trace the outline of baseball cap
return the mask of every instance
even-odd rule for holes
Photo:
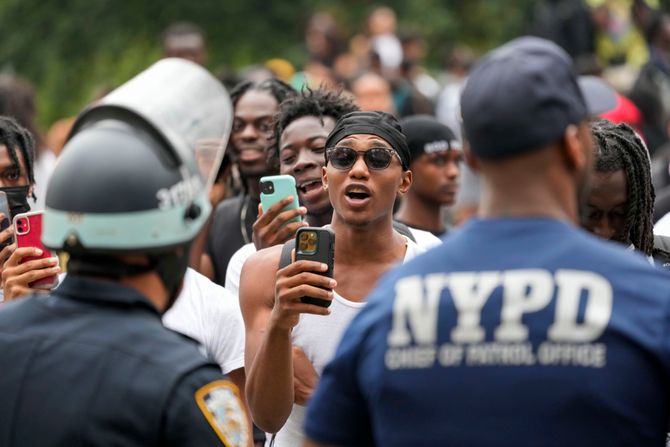
[[[451,129],[433,117],[428,115],[417,115],[404,118],[401,121],[401,126],[405,135],[409,149],[411,158],[413,160],[425,153],[430,153],[446,151],[455,148],[461,148],[460,143]]]
[[[520,37],[488,53],[472,70],[461,97],[461,110],[465,132],[473,153],[480,158],[502,158],[524,153],[559,139],[568,125],[574,124],[615,107],[617,102],[614,91],[603,81],[594,77],[584,77],[579,81],[571,59],[565,51],[550,41],[535,37]]]

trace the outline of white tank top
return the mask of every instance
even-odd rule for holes
[[[320,377],[325,366],[333,357],[342,335],[351,321],[364,306],[366,302],[353,302],[335,293],[330,307],[331,313],[326,317],[317,315],[307,314],[301,315],[299,323],[294,327],[292,334],[292,344],[302,349]],[[303,431],[306,407],[294,404],[288,420],[275,437],[274,447],[293,447],[302,445],[304,437]],[[407,247],[403,263],[426,250],[407,238]]]

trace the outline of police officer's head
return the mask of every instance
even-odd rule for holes
[[[203,225],[211,209],[192,151],[187,148],[181,148],[147,120],[133,111],[116,106],[100,106],[80,116],[50,181],[46,201],[43,235],[43,243],[50,248],[67,252],[70,256],[68,273],[107,278],[114,280],[144,274],[157,274],[169,298],[165,311],[178,295],[186,268],[190,244]]]
[[[539,38],[523,37],[512,41],[488,54],[473,69],[462,95],[461,106],[464,129],[468,140],[471,165],[482,172],[486,184],[499,190],[513,183],[522,181],[555,190],[559,194],[566,190],[573,200],[585,191],[593,157],[593,146],[588,123],[589,117],[617,105],[613,91],[594,78],[577,79],[570,57],[555,44]],[[576,202],[569,205],[572,210]]]

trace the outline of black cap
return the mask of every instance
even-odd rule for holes
[[[455,148],[460,148],[460,143],[452,130],[432,116],[426,115],[416,115],[405,118],[401,120],[401,125],[406,138],[412,160],[413,160],[425,153],[431,153],[445,151]]]
[[[473,153],[480,158],[502,158],[523,153],[559,139],[567,126],[596,115],[617,106],[615,92],[599,79],[590,77],[580,85],[571,60],[565,51],[550,41],[534,37],[523,37],[514,40],[492,51],[477,64],[469,76],[461,98],[461,110],[465,132]]]

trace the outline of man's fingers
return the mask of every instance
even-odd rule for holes
[[[4,266],[6,262],[11,256],[15,251],[17,248],[15,243],[3,247],[0,251],[0,265]]]
[[[27,285],[35,281],[50,277],[56,275],[60,272],[60,268],[58,266],[37,270],[32,270],[24,273],[15,277],[15,280],[13,281],[8,280],[8,286],[13,282]]]
[[[279,278],[280,276],[287,277],[294,276],[301,272],[311,271],[312,272],[324,272],[328,271],[328,266],[327,264],[315,261],[303,260],[293,262],[276,273]]]
[[[289,277],[278,283],[288,288],[297,287],[302,284],[304,284],[327,289],[332,289],[336,287],[336,281],[331,278],[311,272],[301,272],[299,274]]]
[[[45,258],[28,261],[13,267],[11,270],[7,269],[6,270],[13,275],[20,275],[32,271],[40,271],[44,269],[54,268],[58,268],[58,258]]]
[[[13,237],[14,231],[13,227],[9,225],[9,227],[1,231],[0,232],[0,242],[4,242],[8,240]]]
[[[303,297],[311,297],[331,301],[334,294],[329,290],[316,286],[305,284],[303,284],[287,290],[281,294],[279,300],[284,301],[285,305],[289,305],[292,303],[302,302],[299,300]]]
[[[34,247],[22,247],[20,248],[16,248],[10,256],[5,265],[5,268],[18,266],[21,262],[23,258],[31,256],[39,257],[43,253],[41,249]],[[2,259],[2,252],[0,252],[0,259]],[[55,258],[44,258],[47,259],[57,259]]]
[[[308,304],[300,302],[297,302],[291,305],[293,310],[302,314],[310,314],[321,315],[325,316],[330,314],[330,310],[327,308],[311,304]]]

